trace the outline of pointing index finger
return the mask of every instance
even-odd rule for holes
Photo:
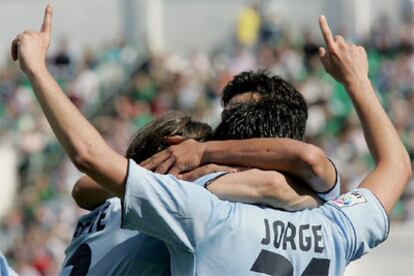
[[[52,26],[52,21],[53,9],[51,5],[50,4],[46,7],[44,15],[43,23],[41,27],[41,32],[50,35]]]
[[[331,51],[335,48],[335,42],[331,31],[328,24],[325,16],[323,15],[321,15],[319,19],[320,28],[322,32],[323,36],[327,46],[328,50]]]

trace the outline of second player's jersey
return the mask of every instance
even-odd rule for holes
[[[66,257],[60,275],[165,275],[170,274],[170,260],[168,250],[163,242],[146,235],[135,230],[127,230],[120,227],[122,214],[121,209],[121,201],[117,198],[112,198],[107,200],[104,204],[92,211],[88,214],[81,217],[78,221],[72,241],[65,253]],[[198,179],[193,183],[202,186],[205,182],[213,180],[223,173],[212,173]]]
[[[117,198],[110,198],[102,205],[86,215],[82,216],[79,220],[71,243],[65,252],[66,256],[60,275],[158,275],[164,275],[169,274],[169,253],[164,243],[151,237],[139,233],[135,230],[125,230],[120,227],[122,213],[121,210],[121,201]]]
[[[201,187],[180,181],[173,177],[155,174],[140,167],[130,160],[124,203],[124,211],[123,226],[129,229],[136,229],[165,241],[171,255],[171,271],[173,275],[247,275],[262,274],[283,276],[288,275],[342,275],[348,263],[366,253],[386,238],[389,226],[386,214],[380,203],[371,192],[365,189],[359,189],[341,196],[335,200],[331,201],[316,209],[293,212],[286,212],[253,205],[222,201]]]

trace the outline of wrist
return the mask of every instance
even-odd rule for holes
[[[206,164],[211,163],[211,154],[212,150],[211,150],[214,145],[214,142],[204,142],[199,144],[202,146],[202,153],[200,165],[202,165]]]
[[[29,79],[32,79],[37,78],[43,76],[48,73],[48,70],[46,64],[42,64],[35,68],[29,68],[25,70],[25,73]]]
[[[359,77],[353,78],[343,84],[347,91],[351,94],[358,91],[364,90],[370,87],[371,86],[371,82],[368,77],[369,76],[365,76],[363,77]]]

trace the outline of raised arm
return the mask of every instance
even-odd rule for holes
[[[329,160],[321,149],[313,145],[291,139],[277,138],[259,138],[255,139],[224,141],[212,141],[204,143],[200,143],[193,140],[189,141],[185,141],[180,144],[172,146],[164,151],[143,162],[142,165],[148,169],[154,170],[161,173],[170,173],[176,175],[182,174],[184,178],[188,180],[194,179],[194,174],[183,174],[183,173],[204,164],[211,163],[251,167],[267,170],[276,170],[288,173],[299,178],[309,185],[311,189],[317,192],[325,192],[331,189],[335,185],[336,175],[336,171],[333,165]]]
[[[338,81],[344,85],[349,95],[353,102],[361,122],[366,140],[371,153],[375,159],[376,165],[374,169],[362,182],[360,186],[368,189],[376,195],[383,205],[389,214],[403,192],[411,175],[411,166],[409,157],[392,123],[382,107],[368,78],[368,63],[366,54],[363,47],[347,43],[344,40],[341,36],[333,37],[328,25],[325,16],[320,17],[320,25],[327,47],[320,49],[321,60],[328,73]]]
[[[31,83],[37,98],[45,115],[57,138],[70,158],[77,168],[88,175],[118,197],[122,197],[124,193],[124,187],[123,183],[127,172],[127,159],[116,153],[108,146],[100,135],[88,121],[83,116],[63,92],[59,86],[48,71],[45,62],[48,48],[50,43],[52,14],[52,7],[49,5],[46,9],[43,24],[40,32],[27,31],[17,36],[12,45],[12,56],[14,60],[19,60],[21,69],[25,72]]]

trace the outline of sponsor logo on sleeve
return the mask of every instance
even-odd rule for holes
[[[357,191],[353,191],[342,195],[332,201],[332,203],[340,208],[347,207],[355,206],[356,205],[367,202],[366,198],[364,196],[361,192]]]

